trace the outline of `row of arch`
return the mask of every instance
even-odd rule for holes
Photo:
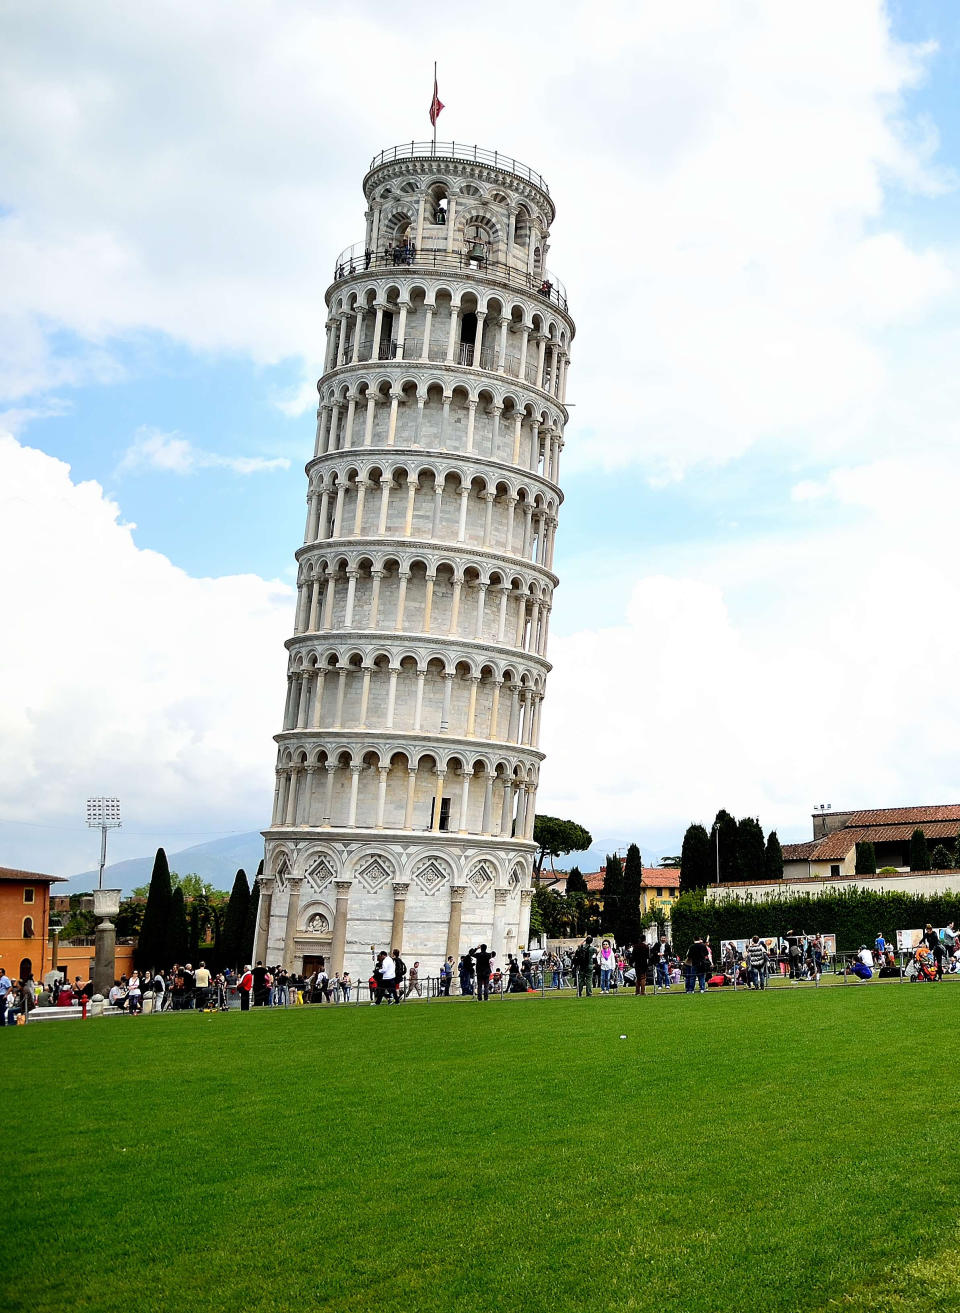
[[[311,750],[282,749],[278,764],[272,826],[286,828],[299,826],[441,832],[508,837],[526,840],[532,839],[538,772],[537,765],[486,755],[361,744]]]
[[[425,177],[407,176],[401,182],[389,183],[368,194],[365,240],[366,248],[376,250],[394,242],[449,251],[479,236],[487,248],[487,260],[531,274],[543,268],[548,248],[549,222],[540,205],[512,195],[499,184],[489,186],[476,177],[464,180],[435,174]]]
[[[298,652],[289,673],[283,724],[284,731],[301,730],[316,733],[341,729],[404,732],[503,742],[538,750],[541,710],[545,693],[546,671],[506,668],[501,675],[492,663],[452,659],[445,653],[392,655],[383,651],[355,649],[349,652]]]
[[[569,336],[567,326],[519,303],[507,307],[498,297],[466,288],[436,287],[429,300],[427,289],[417,284],[407,289],[405,298],[395,283],[379,298],[374,288],[343,295],[334,302],[328,322],[324,373],[347,366],[372,361],[397,359],[481,369],[519,379],[563,402],[566,394],[566,376],[569,363]]]
[[[555,484],[559,483],[559,453],[563,445],[563,421],[530,403],[520,406],[512,395],[505,395],[501,404],[493,389],[484,386],[473,389],[459,382],[449,386],[439,379],[420,380],[410,377],[363,379],[352,385],[343,381],[320,389],[314,458],[334,453],[369,448],[435,449],[538,472]]]
[[[548,570],[552,568],[560,495],[522,487],[514,494],[509,480],[492,478],[487,470],[470,476],[457,470],[442,472],[429,468],[401,464],[388,469],[372,464],[366,467],[350,466],[341,471],[311,469],[304,546],[356,537],[436,541],[495,552],[529,561]]]
[[[364,553],[353,559],[345,557],[302,559],[294,634],[350,630],[374,631],[390,627],[395,634],[410,633],[445,638],[464,639],[511,648],[546,657],[553,588],[545,582],[471,564],[458,569],[453,563],[442,559],[435,563],[413,553],[409,559],[390,554],[379,559]]]

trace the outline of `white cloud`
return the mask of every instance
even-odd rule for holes
[[[395,135],[424,133],[430,74],[424,48],[438,52],[447,136],[495,145],[525,157],[551,180],[559,208],[550,260],[569,287],[578,328],[570,395],[578,403],[566,467],[637,464],[657,482],[679,477],[694,463],[724,462],[763,441],[821,456],[896,441],[887,424],[910,385],[896,331],[907,327],[937,356],[956,321],[957,251],[913,242],[885,215],[891,190],[936,196],[953,182],[935,162],[936,132],[907,116],[905,98],[922,80],[936,49],[895,42],[882,0],[810,0],[805,5],[689,0],[667,5],[555,5],[550,22],[497,0],[484,12],[487,25],[511,30],[511,59],[486,61],[478,101],[472,10],[453,11],[438,34],[434,6],[413,0],[399,24],[372,5],[352,10],[300,0],[237,6],[232,0],[175,0],[154,8],[99,0],[80,9],[64,0],[45,6],[14,4],[0,109],[7,127],[0,162],[9,214],[0,219],[0,272],[9,327],[0,331],[0,386],[14,397],[107,367],[111,337],[151,328],[195,348],[237,351],[262,361],[303,360],[305,386],[283,405],[309,407],[322,353],[325,287],[336,253],[362,229],[361,174],[373,149]],[[359,95],[351,52],[380,48],[387,25],[395,78],[367,78]],[[925,441],[936,442],[943,426],[938,412],[921,425]],[[67,350],[53,336],[65,329],[83,344]]]
[[[228,456],[203,450],[175,433],[166,433],[147,427],[140,427],[134,440],[124,453],[117,467],[117,474],[147,470],[153,470],[181,475],[189,475],[202,468],[223,468],[242,475],[288,469],[291,461],[282,457],[273,458]]]
[[[960,582],[956,575],[955,508],[960,502],[960,461],[899,459],[835,470],[825,481],[814,514],[831,513],[825,527],[713,546],[694,560],[689,550],[661,553],[665,574],[636,578],[627,568],[613,577],[628,605],[621,623],[550,639],[554,667],[544,719],[543,809],[575,816],[596,831],[656,840],[666,851],[691,819],[709,820],[721,804],[795,837],[806,837],[809,812],[819,800],[854,807],[954,801],[960,796],[960,696],[955,671],[960,632]]]
[[[272,743],[282,709],[285,662],[283,643],[292,622],[292,589],[251,575],[194,579],[157,552],[139,549],[119,510],[96,482],[72,483],[67,465],[0,434],[0,595],[4,600],[3,640],[0,651],[0,793],[3,797],[3,819],[62,829],[1,829],[5,862],[67,873],[89,866],[90,849],[80,816],[84,797],[101,791],[121,793],[131,830],[206,834],[255,828],[268,820],[272,797]],[[127,836],[112,848],[113,854],[140,855],[151,841]]]

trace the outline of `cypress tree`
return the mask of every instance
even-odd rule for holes
[[[862,875],[875,875],[877,871],[875,845],[870,842],[861,842],[856,844],[855,867],[855,873]]]
[[[607,855],[603,887],[603,907],[602,922],[603,930],[616,935],[618,929],[623,897],[623,870],[619,855]]]
[[[172,903],[172,890],[168,862],[163,848],[157,849],[135,956],[136,965],[141,971],[167,966],[165,955],[167,927]]]
[[[744,817],[737,823],[736,846],[736,863],[739,870],[739,879],[753,883],[761,882],[766,875],[764,838],[762,828],[756,818]]]
[[[241,948],[239,966],[255,962],[256,937],[260,900],[260,892],[256,881],[263,873],[263,860],[259,864],[248,905],[246,918],[242,933],[240,948]]]
[[[586,882],[578,866],[573,866],[568,874],[566,884],[566,894],[576,893],[585,894],[588,892]]]
[[[925,871],[930,869],[930,856],[924,831],[920,828],[916,828],[911,837],[909,855],[909,865],[911,871]]]
[[[711,855],[714,872],[710,884],[716,881],[717,847],[719,834],[719,866],[721,883],[735,882],[741,878],[737,857],[737,822],[725,809],[719,809],[710,832]]]
[[[244,928],[246,924],[251,894],[245,870],[241,868],[237,871],[223,920],[220,943],[221,965],[233,969],[244,966],[246,961],[241,961],[243,950]]]
[[[767,880],[781,880],[783,876],[783,853],[776,831],[770,831],[766,842],[764,868]]]
[[[628,847],[623,869],[623,878],[622,909],[617,922],[617,939],[619,944],[636,943],[639,931],[643,890],[643,868],[641,855],[637,844],[632,844]]]
[[[167,921],[164,954],[164,965],[183,964],[188,960],[189,946],[189,932],[185,900],[182,889],[179,887],[173,891],[169,916]]]
[[[699,824],[690,824],[684,836],[680,860],[680,893],[704,888],[716,880],[710,839],[704,827]]]

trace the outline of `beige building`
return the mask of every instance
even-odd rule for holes
[[[711,886],[707,896],[716,897],[728,893],[761,897],[780,892],[810,892],[855,885],[882,891],[897,891],[926,894],[942,891],[960,891],[960,870],[911,872],[909,866],[910,839],[915,829],[922,829],[931,851],[939,842],[952,851],[960,831],[960,804],[813,813],[813,838],[807,842],[783,845],[784,871],[783,881]],[[894,868],[886,874],[856,875],[856,844],[867,842],[874,844],[878,868]]]
[[[547,185],[535,171],[497,152],[470,147],[413,143],[380,153],[365,175],[366,237],[339,255],[326,296],[329,317],[313,457],[307,462],[307,529],[298,551],[298,602],[289,651],[287,701],[278,743],[276,791],[261,883],[257,956],[301,969],[324,955],[329,969],[368,973],[372,948],[399,947],[427,973],[481,939],[503,954],[527,943],[541,713],[548,672],[547,643],[553,588],[569,351],[574,332],[562,286],[545,264],[554,209]]]

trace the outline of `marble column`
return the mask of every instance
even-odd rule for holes
[[[276,884],[275,877],[260,876],[257,880],[259,896],[253,964],[259,961],[266,964],[269,930],[273,896]]]
[[[352,881],[335,881],[336,901],[331,950],[331,960],[328,973],[334,975],[343,971],[348,915],[348,902]],[[359,988],[359,980],[356,987]]]
[[[403,937],[406,903],[409,887],[409,883],[394,883],[392,887],[394,896],[393,920],[391,933],[390,950],[399,949],[402,956],[403,946],[402,942]]]
[[[462,904],[466,886],[462,885],[450,885],[450,912],[447,931],[446,956],[454,958],[455,967],[459,956],[459,950],[462,914]]]
[[[286,881],[289,892],[284,939],[283,966],[288,970],[292,970],[295,950],[294,942],[299,911],[301,891],[303,880],[298,876],[287,876]]]

